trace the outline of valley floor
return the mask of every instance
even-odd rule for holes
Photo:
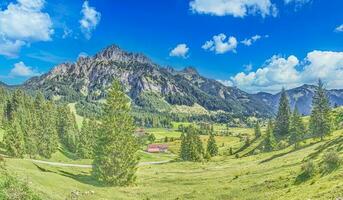
[[[200,199],[208,200],[213,199],[274,199],[335,199],[343,198],[343,166],[326,174],[320,172],[322,156],[324,152],[330,149],[336,149],[340,151],[342,157],[343,141],[343,130],[335,132],[332,136],[323,141],[312,140],[302,146],[299,150],[295,150],[291,147],[283,150],[244,157],[238,159],[233,156],[219,156],[206,163],[173,162],[157,165],[143,165],[139,167],[137,177],[136,185],[125,187],[107,187],[96,182],[90,175],[90,169],[85,168],[52,166],[41,163],[35,163],[29,160],[15,159],[6,159],[6,167],[8,171],[24,181],[28,182],[29,186],[44,199],[62,200],[75,195],[80,199],[98,200],[105,199]],[[310,159],[315,162],[317,169],[317,175],[309,180],[299,181],[299,176],[302,163]],[[143,156],[143,160],[164,160],[172,155],[157,154],[153,155],[148,154]],[[58,155],[60,161],[70,163],[68,159]],[[79,161],[75,160],[74,163],[89,164],[87,160]]]

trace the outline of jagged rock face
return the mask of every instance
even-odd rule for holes
[[[233,113],[238,113],[246,115],[266,115],[270,114],[270,109],[266,104],[252,96],[236,88],[227,87],[216,81],[201,77],[194,67],[188,67],[181,71],[177,71],[169,67],[163,68],[155,64],[148,58],[141,54],[129,53],[122,50],[116,46],[111,46],[91,57],[82,57],[78,59],[76,63],[66,63],[58,65],[49,72],[41,76],[30,79],[23,86],[29,89],[40,89],[52,95],[66,96],[71,94],[74,96],[80,94],[84,97],[95,99],[102,99],[106,94],[106,90],[110,86],[114,79],[120,80],[127,94],[135,101],[139,100],[140,96],[143,92],[152,92],[158,94],[171,104],[190,105],[196,103],[204,107],[209,110],[221,110]]]
[[[297,107],[300,113],[304,115],[309,115],[311,112],[312,99],[314,95],[316,87],[316,86],[304,84],[303,86],[291,89],[286,91],[289,98],[291,110]],[[260,92],[255,95],[256,97],[263,101],[269,106],[273,108],[274,112],[276,112],[278,108],[279,99],[280,97],[280,93],[278,93],[274,95],[267,93]],[[335,106],[335,105],[339,106],[343,105],[343,90],[327,90],[327,94],[329,98],[331,106]]]

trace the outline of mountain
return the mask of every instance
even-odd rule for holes
[[[0,81],[0,86],[3,87],[8,87],[7,84],[4,83]]]
[[[233,87],[227,87],[215,80],[209,79],[200,75],[194,67],[188,67],[180,71],[175,70],[169,67],[165,68],[158,65],[142,54],[127,52],[121,49],[115,44],[104,49],[95,55],[88,57],[81,57],[74,63],[64,63],[56,66],[50,71],[42,76],[29,79],[23,86],[27,89],[40,90],[44,91],[47,95],[56,98],[64,98],[70,101],[77,101],[81,99],[86,99],[90,101],[99,100],[103,99],[106,94],[106,90],[115,79],[120,80],[126,92],[136,105],[144,108],[149,107],[156,108],[159,103],[167,106],[180,105],[192,106],[196,104],[210,111],[223,111],[238,115],[252,115],[265,116],[271,114],[269,107],[262,101],[254,96]]]
[[[290,105],[292,109],[293,109],[296,105],[299,110],[300,113],[304,115],[309,115],[311,111],[312,98],[313,98],[315,92],[316,86],[306,84],[299,87],[291,89],[286,91],[288,95],[290,101]],[[275,112],[277,111],[280,95],[280,93],[275,94],[275,95],[263,92],[262,92],[255,94],[256,95],[254,96],[264,102],[273,109],[274,113]],[[337,89],[333,89],[335,90],[327,90],[327,94],[329,98],[331,106],[339,106],[343,105],[343,89],[339,90]]]

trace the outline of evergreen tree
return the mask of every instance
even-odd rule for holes
[[[19,123],[17,119],[13,119],[13,120],[9,126],[8,126],[4,139],[5,148],[8,154],[15,157],[23,157],[25,153],[25,146],[22,129],[21,128]],[[12,115],[13,117],[15,116],[13,115]]]
[[[44,157],[46,158],[50,158],[53,153],[57,151],[58,147],[58,135],[56,125],[56,109],[52,102],[45,102],[43,108],[40,120],[40,130],[42,130],[43,131],[39,133],[38,150],[39,154]]]
[[[289,106],[289,101],[285,89],[283,88],[281,92],[280,100],[279,103],[279,107],[278,112],[276,118],[274,130],[274,134],[279,137],[283,137],[289,135],[290,117],[291,114]]]
[[[75,115],[71,112],[69,107],[67,105],[63,105],[58,108],[58,120],[57,124],[58,130],[58,134],[61,142],[70,152],[75,153],[77,148],[78,138],[78,128],[76,122]]]
[[[274,149],[276,145],[276,141],[274,136],[273,125],[272,121],[270,119],[267,126],[264,148],[266,151],[270,151],[274,150]]]
[[[83,122],[79,138],[78,146],[77,151],[78,156],[82,158],[93,158],[94,149],[95,145],[98,126],[97,122],[93,119],[94,120],[88,120],[84,119]]]
[[[332,119],[330,111],[331,111],[329,100],[326,93],[324,86],[321,80],[318,81],[318,86],[316,89],[315,94],[312,101],[312,110],[310,120],[310,130],[313,135],[319,137],[323,140],[323,137],[331,132],[332,126]]]
[[[295,108],[291,119],[290,132],[290,143],[295,145],[295,148],[298,148],[299,142],[301,138],[301,136],[304,132],[305,131],[305,127],[302,121],[301,117],[297,108],[296,106]]]
[[[207,147],[207,151],[211,157],[217,156],[218,154],[218,149],[215,138],[213,133],[211,133],[208,140]]]
[[[185,135],[183,131],[180,138],[181,142],[180,149],[180,158],[183,160],[187,160],[189,159],[188,152],[189,152],[188,139]]]
[[[98,180],[111,185],[127,185],[133,183],[135,180],[136,176],[135,176],[139,159],[137,155],[137,152],[139,148],[137,139],[134,136],[134,123],[131,114],[130,101],[123,91],[122,87],[118,81],[114,81],[112,87],[110,88],[104,108],[104,115],[101,122],[99,134],[97,137],[97,143],[95,149],[95,157],[93,163],[93,174]]]
[[[183,160],[188,161],[196,161],[194,162],[202,161],[204,156],[204,151],[202,142],[198,133],[197,132],[196,128],[194,126],[190,126],[185,129],[186,134],[181,136],[182,141],[181,142],[180,158]]]
[[[256,125],[255,126],[254,132],[255,134],[255,138],[259,138],[262,134],[261,135],[261,130],[259,122],[257,121]]]

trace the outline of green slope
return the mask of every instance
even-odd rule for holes
[[[212,162],[204,163],[176,162],[161,165],[139,166],[137,184],[129,187],[109,187],[100,185],[92,179],[88,169],[53,167],[41,164],[35,165],[28,161],[13,159],[7,159],[8,169],[20,177],[27,177],[31,187],[45,199],[65,199],[67,195],[76,190],[84,194],[81,199],[189,199],[300,199],[335,199],[343,196],[343,166],[327,174],[321,174],[319,169],[322,165],[322,157],[325,152],[330,149],[340,150],[340,156],[343,157],[342,149],[343,145],[343,130],[339,130],[323,141],[309,141],[300,149],[295,151],[291,148],[273,152],[244,157],[237,159],[232,156],[223,156],[214,158]],[[301,164],[307,159],[313,159],[318,169],[317,176],[300,184],[295,181],[300,173]]]

